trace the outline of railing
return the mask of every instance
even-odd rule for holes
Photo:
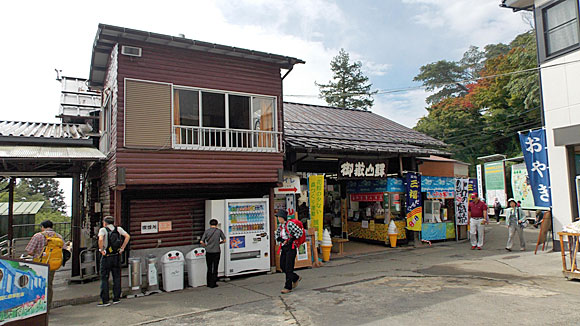
[[[29,238],[36,233],[41,231],[41,227],[40,224],[20,224],[16,225],[13,225],[13,229],[14,239],[18,239]],[[71,226],[71,222],[53,222],[53,230],[62,236],[65,242],[72,240]]]
[[[8,239],[8,235],[2,235],[4,236],[0,236],[0,256],[9,256],[10,254],[10,242]]]
[[[277,152],[280,150],[281,132],[255,130],[233,129],[203,127],[185,126],[173,126],[172,139],[173,137],[173,147],[177,149],[214,150],[225,151],[238,151],[261,152]]]

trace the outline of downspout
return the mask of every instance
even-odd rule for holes
[[[283,98],[283,83],[284,79],[288,76],[291,71],[293,70],[294,64],[290,59],[288,59],[288,63],[290,67],[286,73],[282,76],[281,81],[281,99],[280,122],[281,122],[280,129],[282,133],[281,135],[280,145],[284,155],[284,159],[286,156],[285,150],[284,133],[284,112],[283,107],[284,103]]]

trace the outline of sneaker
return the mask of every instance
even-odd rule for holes
[[[287,294],[293,291],[291,290],[283,288],[285,289],[281,290],[281,294]]]
[[[520,251],[525,251],[525,248],[521,248]]]
[[[109,306],[112,304],[109,302],[105,302],[107,303],[101,302],[96,305],[99,307],[104,307]]]
[[[497,222],[498,226],[501,222],[499,221]]]
[[[112,303],[113,305],[121,303],[120,302],[120,300],[113,300]]]
[[[482,247],[477,247],[477,250],[482,250]]]
[[[477,247],[475,246],[473,246],[472,245],[471,250],[473,250]]]
[[[509,248],[504,248],[508,251],[510,252],[513,250]]]
[[[295,282],[292,283],[292,287],[293,289],[297,287],[299,282],[303,279],[301,278],[303,277],[299,276],[299,279]]]

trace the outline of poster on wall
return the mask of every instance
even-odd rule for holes
[[[505,182],[504,163],[501,161],[494,162],[484,163],[485,186],[486,192],[485,196],[488,206],[495,202],[495,198],[497,198],[503,207],[506,207],[507,203]]]
[[[313,175],[308,178],[309,195],[310,203],[310,222],[312,226],[317,232],[317,240],[322,241],[323,225],[324,191],[324,175]]]
[[[536,206],[545,207],[551,207],[551,198],[550,181],[548,155],[546,145],[546,137],[544,128],[524,133],[520,133],[519,136],[525,162],[529,177],[529,183],[531,187],[534,200]]]
[[[405,182],[406,190],[406,209],[407,229],[414,231],[421,231],[422,215],[422,208],[421,185],[421,179],[419,174],[415,172],[408,172],[405,177],[406,183]]]
[[[48,265],[20,261],[7,259],[0,259],[0,325],[15,321],[27,319],[39,315],[47,313],[47,289]]]
[[[469,186],[469,179],[465,178],[456,178],[455,181],[455,207],[456,225],[467,225],[468,219],[468,214],[469,192],[468,188]]]
[[[536,209],[541,208],[536,206],[535,207],[533,195],[531,187],[529,183],[529,179],[525,163],[520,164],[516,164],[511,167],[511,182],[513,197],[516,201],[521,201],[521,207],[525,209]]]

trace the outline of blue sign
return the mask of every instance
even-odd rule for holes
[[[537,130],[533,130],[527,133],[520,133],[519,136],[523,154],[535,203],[535,206],[544,207],[551,207],[551,199],[550,182],[548,157],[546,145],[546,137],[544,129],[539,129]]]
[[[403,183],[403,179],[401,178],[390,178],[388,179],[387,180],[387,186],[388,192],[404,192],[405,190]]]
[[[365,180],[347,181],[347,192],[351,194],[360,193],[366,193],[389,192],[404,192],[403,180],[399,178],[387,178],[389,179],[373,180]]]
[[[468,188],[469,194],[477,193],[478,194],[480,193],[478,188],[478,184],[477,179],[470,178],[469,181]]]
[[[406,209],[407,229],[414,231],[421,231],[422,217],[422,210],[421,179],[419,174],[415,172],[408,172],[406,175],[405,185],[406,187]]]
[[[432,191],[451,191],[455,190],[454,178],[450,177],[443,177],[425,176],[421,176],[421,188],[423,192]]]

